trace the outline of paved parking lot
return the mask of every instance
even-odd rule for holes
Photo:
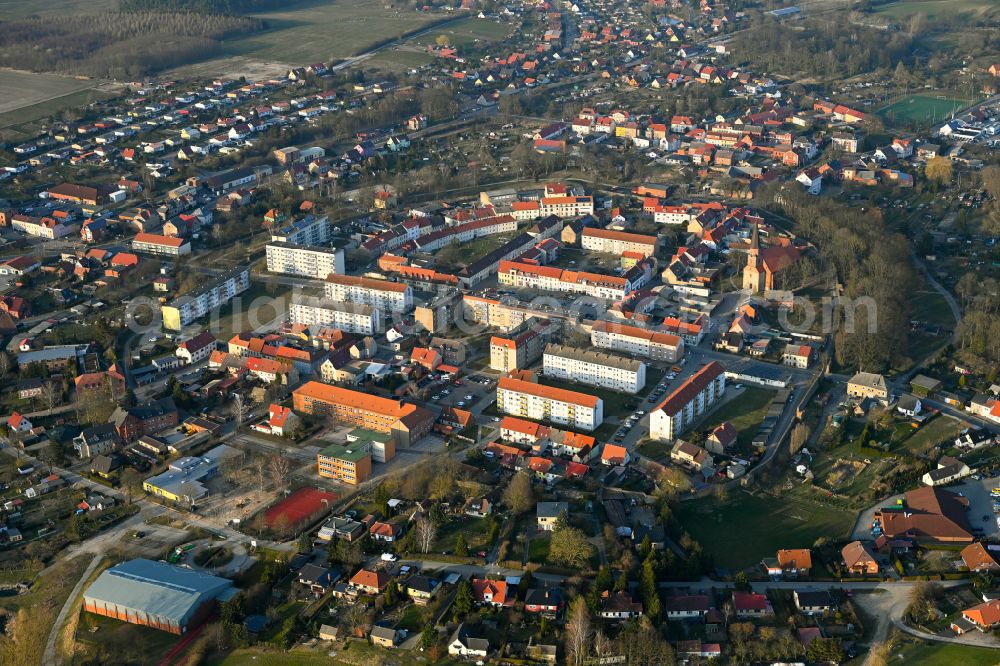
[[[993,501],[989,492],[996,487],[1000,487],[1000,476],[978,480],[967,478],[961,483],[948,486],[944,489],[961,494],[969,499],[970,507],[967,515],[970,526],[974,528],[982,529],[984,537],[1000,537],[1000,527],[997,523],[997,517],[993,511]],[[852,538],[857,539],[871,539],[870,527],[875,511],[881,507],[894,506],[898,500],[903,498],[904,494],[897,494],[883,500],[871,507],[861,512],[855,526]]]

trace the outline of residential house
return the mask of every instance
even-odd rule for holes
[[[550,616],[555,616],[562,610],[564,603],[562,591],[558,588],[553,588],[547,587],[529,589],[525,597],[525,611]]]
[[[457,627],[448,644],[448,655],[466,658],[473,657],[483,658],[487,657],[490,649],[489,639],[471,636],[470,628],[463,623]]]
[[[746,618],[770,616],[774,613],[772,606],[766,595],[752,592],[743,592],[735,591],[732,596],[734,610],[737,618]]]
[[[555,527],[557,522],[561,516],[568,515],[569,510],[569,506],[568,502],[538,502],[536,506],[537,528],[543,531],[552,531]]]
[[[603,619],[616,620],[627,620],[633,618],[640,617],[644,611],[641,602],[634,601],[628,592],[622,591],[615,592],[609,591],[605,591],[601,594],[600,605],[598,616]]]
[[[427,605],[433,598],[440,588],[440,581],[431,577],[422,575],[413,575],[406,583],[406,592],[416,605]]]
[[[364,594],[375,595],[384,591],[388,586],[392,578],[389,574],[383,571],[373,571],[366,569],[360,569],[350,580],[350,584]]]
[[[980,542],[976,542],[965,547],[960,553],[963,561],[970,572],[995,572],[1000,571],[1000,565],[995,558],[993,553],[989,550]]]
[[[512,594],[506,581],[499,581],[487,579],[480,579],[474,578],[471,582],[474,597],[477,603],[497,607],[513,606],[516,596]]]
[[[394,648],[403,640],[404,634],[401,630],[394,628],[378,625],[374,625],[369,635],[373,644],[380,647],[389,648]]]
[[[840,553],[845,567],[849,573],[856,575],[876,575],[879,571],[879,565],[867,544],[860,541],[854,541],[844,546]]]
[[[835,609],[835,605],[829,592],[825,590],[793,590],[793,596],[796,607],[800,612],[809,615],[820,614],[829,612]]]

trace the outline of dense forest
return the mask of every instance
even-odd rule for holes
[[[36,71],[56,71],[103,78],[130,78],[216,56],[221,53],[221,40],[232,35],[256,31],[262,28],[262,22],[252,18],[218,15],[210,16],[176,12],[116,12],[111,14],[33,17],[0,23],[0,66]]]
[[[817,245],[822,268],[832,270],[843,287],[842,306],[855,305],[853,326],[841,318],[834,333],[836,363],[846,368],[858,368],[868,371],[882,371],[894,364],[898,366],[908,357],[908,331],[911,291],[907,286],[916,282],[906,237],[889,232],[880,210],[852,208],[830,199],[811,197],[797,188],[772,188],[760,191],[763,206],[784,213],[795,220],[795,233]],[[872,307],[866,307],[862,299],[871,299]]]
[[[278,8],[292,4],[295,0],[120,0],[119,6],[122,11],[135,12],[192,12],[208,14],[224,14],[235,15]]]
[[[838,21],[810,20],[783,23],[766,17],[754,20],[751,27],[735,36],[733,42],[733,51],[746,58],[760,71],[777,72],[790,76],[801,75],[825,78],[846,78],[880,69],[891,71],[899,62],[910,63],[913,57],[913,40],[909,34],[901,32],[887,32]]]

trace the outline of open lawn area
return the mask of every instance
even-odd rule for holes
[[[823,504],[768,495],[752,495],[743,491],[734,491],[724,502],[712,497],[683,502],[677,510],[677,517],[686,530],[709,552],[714,553],[717,567],[740,569],[754,566],[764,557],[773,556],[779,548],[811,547],[821,535],[836,539],[845,537],[853,526],[856,517],[854,512]]]
[[[115,9],[118,5],[118,0],[0,0],[0,20],[7,20],[17,18],[22,18],[36,14],[42,15],[49,14],[96,14]]]
[[[487,42],[499,40],[508,36],[512,31],[512,25],[508,23],[501,23],[491,20],[481,19],[471,16],[455,22],[443,28],[439,31],[433,31],[412,40],[414,44],[425,45],[430,45],[435,43],[439,36],[447,36],[449,45],[461,48],[471,46],[479,42]]]
[[[179,636],[158,630],[127,623],[114,619],[82,612],[77,635],[78,648],[91,655],[99,655],[104,651],[108,654],[114,654],[127,659],[129,663],[154,665],[159,663],[170,649],[180,640]]]
[[[739,431],[738,442],[740,450],[748,451],[753,438],[757,434],[757,429],[767,413],[768,408],[775,395],[773,391],[759,387],[745,386],[739,395],[733,396],[712,412],[706,418],[698,427],[699,430],[709,431],[727,420]]]
[[[916,320],[947,327],[954,327],[955,321],[947,302],[937,290],[928,286],[923,290],[914,292],[911,302],[913,306],[911,317]]]
[[[993,0],[901,0],[876,6],[876,13],[885,15],[895,18],[904,18],[917,13],[922,13],[932,18],[943,13],[971,13],[983,15],[993,12],[998,8],[997,3]]]
[[[351,3],[340,0],[321,0],[314,2],[296,3],[292,8],[257,14],[269,26],[266,31],[226,41],[226,50],[231,54],[296,65],[347,58],[360,53],[378,43],[398,37],[445,18],[440,14],[388,9],[383,4],[374,0],[357,0]]]
[[[488,548],[489,527],[490,521],[486,518],[478,518],[464,515],[450,519],[440,530],[434,548],[435,552],[454,552],[455,543],[458,536],[462,535],[471,554]]]
[[[385,651],[364,641],[350,641],[345,647],[339,642],[335,644],[321,643],[320,649],[312,649],[304,647],[296,648],[289,651],[270,650],[259,648],[237,649],[221,659],[209,659],[207,663],[213,666],[367,666],[376,662],[376,657],[384,657]]]
[[[944,443],[950,444],[966,425],[957,419],[946,415],[939,415],[914,432],[911,436],[902,441],[902,445],[912,454],[919,455],[924,453],[939,444]]]
[[[286,314],[291,293],[291,288],[281,288],[273,293],[268,293],[267,287],[263,283],[255,282],[251,279],[250,288],[235,298],[221,309],[217,317],[212,317],[208,328],[219,340],[226,341],[236,333],[261,327],[271,322],[274,318]]]
[[[941,122],[952,114],[970,105],[973,101],[966,99],[953,98],[943,94],[939,95],[925,94],[904,97],[880,109],[879,113],[882,117],[891,122],[912,123],[928,123]]]
[[[904,644],[892,653],[891,662],[902,664],[920,664],[920,666],[952,666],[959,663],[965,666],[993,666],[1000,661],[1000,650],[944,643],[930,643],[914,641]]]
[[[631,395],[578,383],[553,379],[547,376],[543,376],[538,379],[540,384],[598,397],[602,400],[604,417],[615,416],[626,417],[638,409],[643,401],[641,396],[645,395],[645,390],[636,395]],[[653,378],[647,378],[647,389],[651,389],[658,380],[653,369]]]

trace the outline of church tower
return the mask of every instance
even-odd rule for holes
[[[760,251],[760,246],[758,225],[754,224],[750,246],[747,251],[748,261],[743,272],[743,289],[758,293],[763,292],[765,278]]]

